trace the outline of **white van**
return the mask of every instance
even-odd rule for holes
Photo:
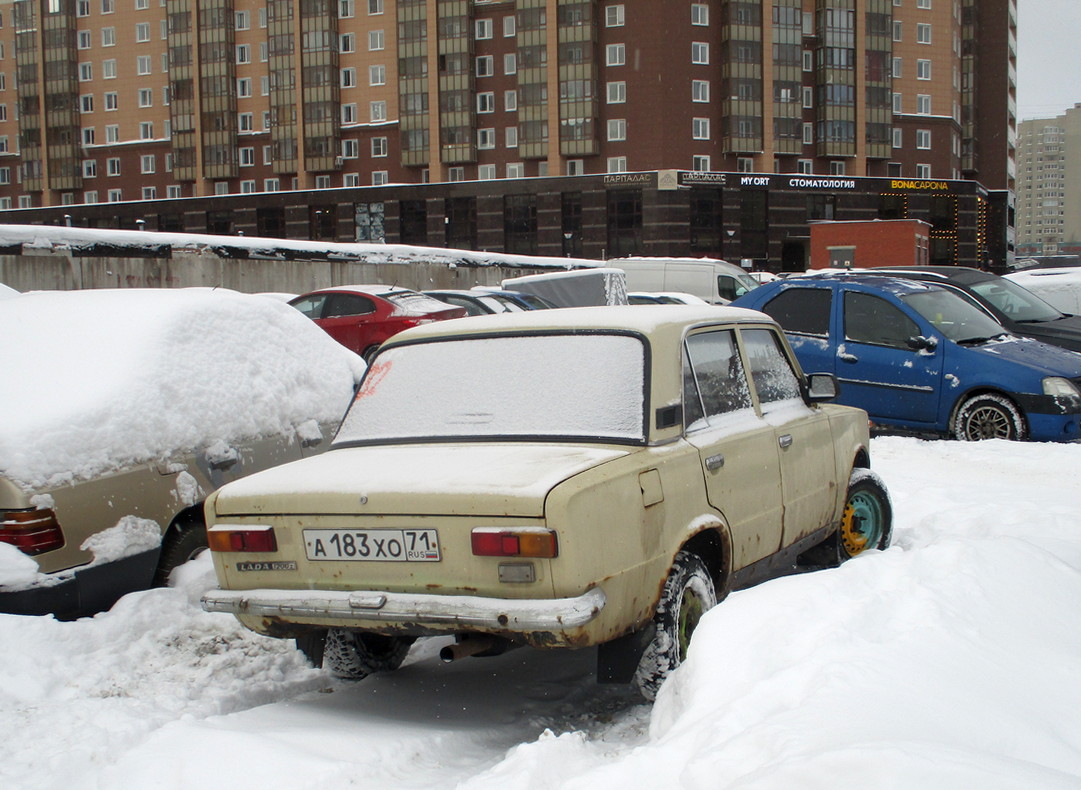
[[[653,292],[677,291],[693,294],[712,304],[726,304],[758,286],[758,282],[740,267],[719,259],[697,258],[661,258],[632,257],[608,260],[606,265],[622,269],[626,274],[627,290]]]

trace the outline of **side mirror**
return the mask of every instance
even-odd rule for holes
[[[809,375],[807,381],[807,398],[811,403],[829,401],[835,399],[839,393],[839,386],[834,375],[830,373],[815,373]]]
[[[926,337],[921,335],[909,338],[906,344],[912,349],[918,351],[923,350],[932,351],[936,349],[938,342],[936,338],[932,337]]]

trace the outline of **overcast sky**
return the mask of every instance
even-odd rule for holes
[[[1081,100],[1081,81],[1078,77],[1081,45],[1077,38],[1081,31],[1081,0],[1018,0],[1018,106],[1019,120],[1056,117]]]

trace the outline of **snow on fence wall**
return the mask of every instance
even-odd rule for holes
[[[467,288],[477,285],[498,286],[503,279],[546,271],[605,266],[604,261],[552,258],[401,245],[318,242],[277,239],[39,226],[0,225],[0,282],[21,291],[107,288],[219,286],[250,293],[269,292],[302,293],[319,288],[345,284],[384,283],[420,290],[438,288]]]

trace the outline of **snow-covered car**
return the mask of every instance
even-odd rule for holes
[[[1037,268],[1006,274],[1006,278],[1036,294],[1062,312],[1072,316],[1081,315],[1081,267],[1061,267],[1059,268]]]
[[[170,571],[207,544],[201,506],[206,495],[226,481],[325,450],[364,370],[364,363],[284,302],[217,289],[143,290],[137,289],[26,293],[0,302],[0,365],[6,373],[0,393],[0,587],[0,612],[74,616],[106,609],[123,594],[166,580]]]
[[[681,660],[700,616],[728,591],[807,566],[828,565],[889,543],[892,516],[887,492],[870,469],[867,414],[825,402],[837,392],[832,375],[804,377],[778,325],[761,313],[710,306],[591,307],[472,317],[408,330],[389,340],[375,357],[328,453],[230,483],[206,499],[208,535],[220,588],[203,596],[204,609],[235,614],[247,627],[266,635],[296,639],[302,650],[340,676],[355,678],[398,667],[417,636],[455,635],[442,654],[447,660],[525,645],[541,648],[598,648],[598,678],[610,682],[636,682],[648,698]]]

